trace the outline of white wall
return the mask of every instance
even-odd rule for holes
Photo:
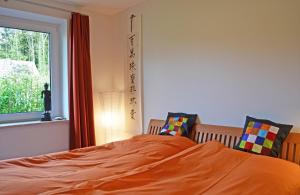
[[[105,141],[104,130],[101,123],[100,113],[101,111],[101,103],[99,97],[101,92],[111,91],[113,87],[113,74],[112,53],[112,47],[111,49],[112,41],[112,33],[111,20],[109,16],[105,16],[98,14],[93,13],[86,11],[90,17],[90,21],[91,55],[92,70],[94,99],[94,114],[96,137],[96,141],[97,145],[102,145]]]
[[[104,110],[103,99],[101,99],[101,94],[109,92],[118,92],[122,93],[124,90],[124,68],[122,58],[117,57],[114,55],[117,48],[113,46],[116,41],[115,33],[117,32],[113,22],[114,18],[110,16],[101,15],[101,14],[92,12],[81,8],[80,12],[90,15],[91,51],[92,73],[93,78],[94,96],[94,106],[95,122],[96,140],[97,146],[115,140],[123,139],[127,136],[123,134],[123,127],[113,131],[111,136],[106,132],[107,130],[105,126],[102,121],[102,115]],[[121,111],[124,106],[123,98],[120,103]],[[116,123],[123,124],[122,118]]]
[[[68,121],[58,121],[54,122],[48,122],[33,124],[22,125],[6,127],[0,127],[0,160],[4,159],[20,157],[29,156],[33,156],[42,154],[68,150],[69,146],[69,133],[68,128],[69,124]]]
[[[150,118],[165,118],[168,111],[193,113],[197,113],[203,123],[238,126],[242,126],[246,115],[270,119],[278,122],[294,124],[296,127],[300,127],[300,35],[300,1],[290,0],[229,0],[225,1],[217,0],[149,0],[144,3],[115,16],[115,26],[125,26],[128,12],[135,11],[143,15],[143,32],[144,104],[144,125],[147,126]],[[125,42],[121,40],[115,47],[124,48]],[[116,56],[124,56],[124,50],[120,49]],[[120,30],[117,37],[125,36],[124,31]]]

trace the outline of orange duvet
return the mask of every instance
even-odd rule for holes
[[[177,194],[190,195],[195,194],[212,195],[216,194],[229,195],[251,194],[260,195],[278,195],[285,194],[300,195],[300,169],[298,165],[283,160],[250,154],[229,149],[217,142],[210,142],[198,145],[184,137],[155,136],[147,135],[145,136],[138,136],[128,140],[109,144],[104,146],[88,148],[67,152],[0,162],[0,194],[129,194]]]

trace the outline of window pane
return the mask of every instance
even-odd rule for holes
[[[50,83],[49,49],[49,40],[50,36],[49,33],[37,32],[4,27],[0,27],[0,114],[6,114],[43,111],[43,100],[41,97],[41,92],[44,88],[45,83]]]

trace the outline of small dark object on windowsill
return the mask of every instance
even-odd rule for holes
[[[52,121],[51,114],[48,112],[47,114],[46,112],[42,114],[41,121]]]
[[[45,110],[43,114],[42,113],[41,121],[52,121],[51,116],[51,92],[49,89],[48,91],[49,85],[50,84],[46,83],[45,82],[44,89],[41,93],[41,98],[44,98],[44,110]]]

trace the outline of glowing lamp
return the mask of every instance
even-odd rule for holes
[[[123,92],[104,92],[100,94],[101,110],[101,124],[103,131],[103,135],[101,136],[105,136],[105,140],[107,143],[110,142],[120,140],[122,137],[122,129],[124,129],[124,103]]]

